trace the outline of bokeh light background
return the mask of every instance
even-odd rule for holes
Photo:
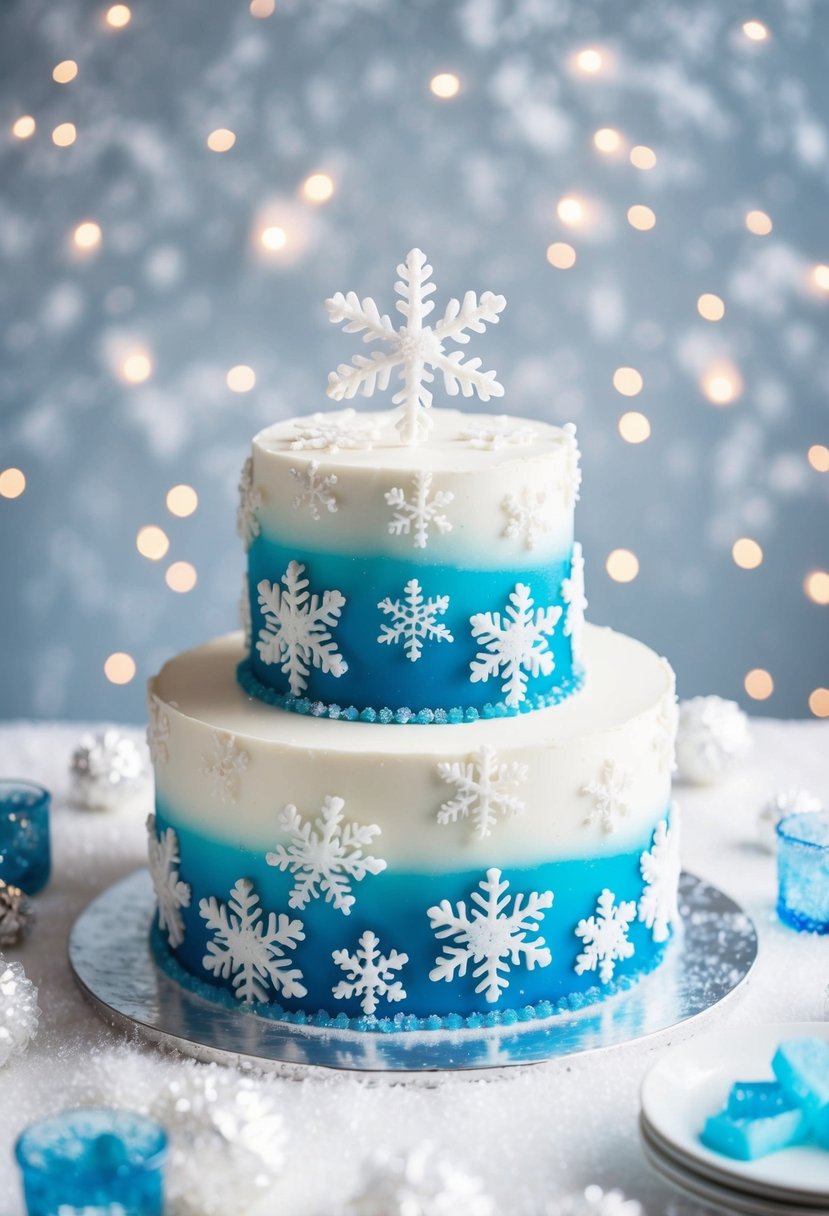
[[[585,479],[576,524],[586,552],[591,619],[637,634],[674,661],[682,695],[714,691],[776,716],[829,715],[829,191],[829,98],[826,87],[829,5],[816,0],[674,0],[230,0],[140,0],[107,8],[85,0],[5,0],[1,21],[2,94],[0,528],[0,715],[142,718],[144,679],[171,653],[235,625],[244,555],[234,533],[236,482],[253,431],[278,418],[326,407],[326,372],[357,348],[326,320],[321,300],[338,288],[372,295],[389,311],[396,262],[417,243],[435,265],[439,305],[467,289],[503,291],[509,304],[500,324],[477,342],[508,391],[495,408],[578,425]]]

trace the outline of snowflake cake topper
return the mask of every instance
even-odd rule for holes
[[[406,320],[397,330],[388,316],[380,313],[373,299],[360,300],[355,292],[337,293],[325,302],[331,322],[343,325],[346,333],[363,333],[363,342],[384,342],[388,350],[372,352],[371,356],[355,355],[350,364],[341,364],[329,376],[327,394],[336,401],[353,398],[360,391],[365,397],[388,388],[393,370],[398,369],[402,384],[391,400],[399,408],[397,426],[403,443],[409,447],[424,440],[432,424],[426,412],[434,400],[427,386],[434,381],[436,371],[442,373],[445,388],[449,396],[477,394],[482,402],[504,394],[494,371],[482,371],[480,358],[465,359],[463,350],[445,352],[447,340],[463,345],[469,342],[470,332],[483,333],[487,324],[496,324],[506,303],[504,297],[485,291],[479,299],[475,292],[467,291],[462,302],[451,298],[441,319],[433,326],[424,325],[424,319],[434,310],[434,301],[427,299],[436,289],[431,279],[433,269],[422,250],[414,248],[397,268],[397,308]]]

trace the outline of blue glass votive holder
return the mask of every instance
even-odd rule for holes
[[[84,1109],[69,1111],[35,1122],[21,1134],[14,1151],[22,1173],[27,1216],[163,1216],[163,1168],[167,1153],[167,1135],[162,1127],[143,1115],[124,1110]]]
[[[820,934],[829,934],[829,811],[786,814],[777,824],[778,881],[779,885],[777,911],[781,920],[796,930]]]
[[[51,859],[49,822],[50,794],[48,790],[29,781],[12,779],[0,779],[0,879],[9,884],[18,886],[28,895],[36,894],[45,886],[50,877]]]

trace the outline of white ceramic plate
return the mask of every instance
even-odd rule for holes
[[[817,1037],[829,1042],[829,1023],[807,1022],[736,1028],[702,1036],[668,1050],[645,1078],[641,1093],[642,1116],[646,1129],[652,1129],[652,1140],[662,1141],[674,1159],[679,1158],[697,1173],[732,1187],[795,1202],[829,1205],[829,1152],[811,1145],[789,1148],[751,1162],[736,1161],[707,1149],[698,1138],[706,1118],[723,1107],[731,1085],[736,1081],[774,1079],[770,1061],[781,1039],[800,1037]]]

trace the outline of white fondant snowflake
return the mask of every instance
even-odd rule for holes
[[[252,642],[252,621],[249,590],[248,580],[247,575],[243,575],[242,582],[242,589],[239,604],[239,622],[243,632],[245,649],[249,652]]]
[[[634,945],[628,938],[630,924],[636,918],[636,901],[623,901],[616,905],[614,893],[605,887],[598,898],[595,914],[586,919],[580,920],[575,930],[576,935],[581,938],[585,948],[577,957],[575,968],[577,974],[597,970],[602,983],[609,983],[613,978],[616,962],[628,959],[634,955]]]
[[[376,426],[357,416],[356,410],[348,409],[332,417],[318,412],[311,416],[310,422],[294,422],[295,434],[289,445],[292,450],[329,450],[333,455],[340,450],[370,450],[379,437],[379,432]]]
[[[580,466],[580,453],[576,438],[576,428],[574,424],[568,422],[562,429],[562,437],[563,457],[558,466],[557,483],[569,508],[578,501],[582,477]]]
[[[179,869],[180,861],[179,840],[176,832],[170,826],[158,834],[155,814],[150,813],[146,822],[148,837],[148,866],[158,905],[158,923],[161,930],[166,931],[170,947],[175,948],[183,942],[185,934],[184,924],[180,909],[190,905],[191,889],[180,877]]]
[[[485,423],[475,424],[461,430],[458,437],[466,442],[469,447],[476,450],[500,450],[508,446],[527,446],[535,440],[537,433],[533,428],[526,426],[513,426],[508,415],[494,417]]]
[[[608,759],[602,765],[599,778],[582,787],[581,793],[592,798],[592,806],[585,822],[598,822],[604,831],[609,833],[615,831],[621,818],[627,814],[630,808],[629,796],[631,784],[631,775],[613,760]]]
[[[588,604],[584,589],[584,561],[581,543],[576,541],[573,546],[570,575],[562,581],[562,597],[566,605],[563,633],[571,638],[572,651],[574,660],[579,661],[582,656],[584,613]]]
[[[245,1002],[268,1000],[270,986],[285,998],[302,997],[308,992],[301,982],[303,975],[286,954],[305,938],[303,923],[284,914],[269,913],[267,921],[261,920],[263,913],[251,880],[239,879],[234,886],[226,906],[213,897],[199,901],[199,913],[214,936],[207,944],[207,952],[202,961],[204,968],[213,975],[225,979],[232,977],[232,984],[236,997]]]
[[[670,813],[670,821],[663,818],[656,827],[650,849],[641,854],[640,870],[646,885],[638,905],[638,918],[651,930],[653,941],[664,942],[669,936],[670,927],[678,921],[678,886],[681,868],[680,857],[680,813],[677,804],[672,803]]]
[[[551,504],[545,491],[530,492],[525,486],[520,495],[510,493],[502,500],[502,508],[508,517],[502,535],[508,538],[514,538],[522,541],[526,549],[532,550],[541,536],[551,531],[553,523]]]
[[[401,487],[394,487],[384,494],[387,504],[394,509],[394,517],[388,524],[388,532],[394,536],[414,535],[414,547],[422,549],[428,546],[430,524],[434,526],[441,535],[452,531],[452,524],[442,512],[453,500],[455,495],[449,491],[438,491],[430,498],[429,494],[433,475],[429,472],[416,472],[413,478],[413,493],[410,501]]]
[[[380,952],[378,936],[368,929],[360,936],[357,948],[352,955],[347,949],[333,951],[333,960],[346,974],[347,978],[339,981],[332,990],[335,1000],[344,1000],[356,996],[363,997],[360,1003],[363,1013],[373,1015],[381,997],[392,1003],[404,1000],[407,994],[400,980],[394,979],[394,973],[401,970],[409,960],[406,954],[393,949],[386,956]]]
[[[311,516],[316,522],[320,520],[322,511],[336,513],[338,509],[337,499],[332,492],[337,483],[337,474],[320,475],[320,465],[318,461],[311,461],[302,468],[291,467],[289,471],[299,486],[299,492],[294,498],[292,504],[295,511],[307,506]]]
[[[261,527],[258,516],[258,511],[263,501],[261,491],[253,486],[253,463],[252,458],[248,457],[243,466],[238,487],[239,495],[239,504],[237,510],[237,533],[243,541],[245,549],[249,549],[254,539],[260,535]]]
[[[428,298],[436,289],[430,281],[433,271],[420,249],[412,249],[397,269],[400,279],[396,282],[397,308],[406,321],[397,331],[387,315],[381,315],[373,299],[360,300],[355,292],[337,293],[325,303],[331,322],[343,325],[346,333],[362,333],[364,342],[382,341],[388,346],[387,352],[375,351],[370,357],[355,355],[351,364],[341,364],[329,376],[327,394],[335,400],[351,399],[359,392],[366,396],[388,388],[392,372],[398,368],[402,387],[392,398],[393,404],[399,406],[397,428],[405,445],[421,442],[432,425],[426,411],[432,406],[432,394],[426,386],[434,381],[434,371],[442,372],[446,392],[452,397],[460,391],[467,398],[475,392],[482,401],[504,395],[494,371],[482,372],[480,358],[464,360],[463,351],[445,352],[445,341],[468,344],[470,330],[482,334],[487,324],[496,324],[505,305],[505,298],[486,291],[479,299],[473,291],[466,292],[462,302],[451,298],[442,318],[433,328],[422,323],[435,307]]]
[[[467,760],[438,764],[438,773],[442,780],[456,787],[456,796],[441,805],[437,818],[439,824],[444,825],[468,817],[474,825],[475,834],[479,839],[489,836],[497,819],[522,814],[525,810],[525,804],[514,792],[514,787],[527,781],[528,767],[517,762],[500,763],[496,751],[488,746],[482,746]]]
[[[291,693],[297,695],[306,687],[311,665],[336,677],[342,676],[348,669],[329,630],[336,626],[346,599],[339,590],[326,590],[321,595],[308,593],[309,579],[304,577],[305,566],[292,559],[281,579],[284,589],[263,579],[258,585],[259,601],[266,621],[256,644],[262,662],[269,665],[279,663],[283,673],[287,675]]]
[[[478,885],[485,894],[475,891],[471,896],[472,908],[469,912],[465,901],[459,901],[454,910],[448,899],[428,909],[430,924],[438,939],[454,938],[455,945],[446,945],[429,974],[432,981],[452,981],[456,976],[465,977],[469,962],[477,964],[471,976],[480,980],[475,989],[476,993],[485,993],[488,1002],[496,1002],[509,984],[507,976],[511,968],[523,964],[528,970],[549,965],[552,955],[542,936],[527,941],[527,933],[537,933],[545,910],[553,906],[553,891],[521,893],[511,897],[507,893],[509,882],[501,879],[501,869],[490,868]]]
[[[169,762],[169,751],[170,725],[169,718],[159,697],[151,689],[149,696],[149,719],[146,736],[147,743],[153,764],[157,766],[164,765]]]
[[[240,796],[241,776],[248,766],[249,758],[248,752],[238,744],[234,735],[226,732],[214,731],[211,737],[211,750],[202,756],[201,770],[210,780],[211,794],[224,803],[236,804]]]
[[[557,605],[533,610],[534,602],[528,586],[517,582],[503,620],[500,612],[479,613],[471,617],[472,636],[483,643],[484,647],[471,662],[471,682],[488,681],[490,676],[501,678],[506,704],[515,708],[524,700],[529,676],[548,675],[555,669],[554,657],[548,646],[548,639],[553,633],[562,611]]]
[[[326,795],[319,816],[313,821],[303,821],[295,806],[287,805],[280,815],[279,826],[292,838],[289,846],[280,845],[266,856],[267,864],[295,874],[295,882],[288,901],[291,908],[304,908],[311,899],[324,894],[326,901],[348,916],[355,901],[351,886],[352,880],[359,883],[368,873],[376,875],[386,868],[386,861],[370,856],[365,856],[363,851],[380,832],[379,826],[343,825],[344,799]]]
[[[381,632],[377,640],[380,644],[392,644],[402,640],[406,657],[413,662],[421,658],[424,640],[453,642],[453,636],[445,624],[437,622],[436,618],[448,610],[449,596],[438,596],[424,599],[420,582],[416,578],[408,581],[404,588],[404,600],[397,599],[392,601],[388,596],[377,605],[384,614],[392,618],[393,624],[381,624]]]

